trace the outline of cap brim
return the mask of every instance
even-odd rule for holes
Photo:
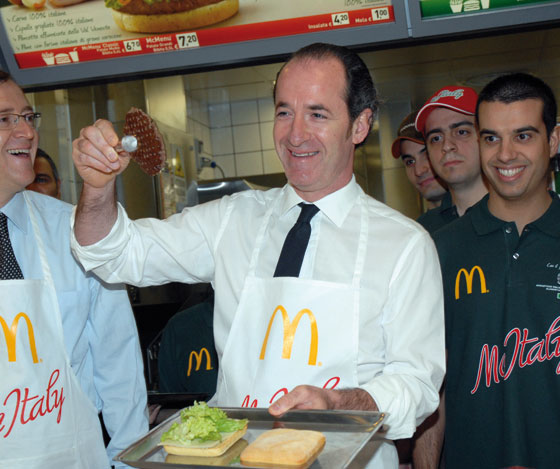
[[[444,103],[429,103],[424,106],[420,110],[417,115],[415,123],[416,130],[420,132],[425,136],[425,127],[426,121],[429,115],[433,110],[434,107],[444,107],[460,113],[465,115],[469,115],[473,116],[474,112],[467,111],[463,109]]]
[[[402,136],[403,137],[397,137],[394,141],[391,148],[392,154],[392,156],[396,159],[400,158],[401,155],[400,144],[402,140],[407,140],[423,145],[426,143],[422,140],[415,139],[410,137],[406,137]]]

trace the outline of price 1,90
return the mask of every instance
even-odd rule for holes
[[[333,26],[347,25],[350,23],[349,16],[347,12],[342,12],[344,13],[331,14]]]
[[[199,47],[198,35],[194,32],[190,32],[192,33],[177,34],[176,37],[179,49],[184,49],[194,47]]]
[[[390,18],[389,9],[388,7],[379,7],[381,8],[372,9],[372,19],[375,23],[375,21],[380,21],[387,20]]]

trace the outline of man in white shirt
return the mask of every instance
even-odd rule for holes
[[[377,109],[376,91],[366,66],[358,56],[343,47],[315,43],[297,52],[281,69],[276,80],[274,140],[289,183],[284,188],[265,191],[246,191],[186,210],[164,221],[153,219],[131,221],[115,200],[115,177],[126,168],[130,155],[114,151],[119,139],[107,120],[83,129],[73,145],[73,158],[85,184],[75,216],[73,248],[83,265],[110,282],[119,280],[141,286],[171,282],[212,282],[215,291],[214,336],[220,363],[217,391],[212,401],[218,405],[267,407],[274,416],[292,409],[346,409],[379,410],[387,413],[388,439],[410,437],[419,423],[436,408],[444,369],[443,311],[440,266],[430,236],[413,221],[366,195],[353,179],[354,148],[367,138]],[[285,238],[301,212],[301,204],[314,203],[320,211],[310,220],[311,234],[298,276],[273,277]],[[397,467],[397,456],[393,444],[382,444],[371,462],[380,467]]]
[[[34,179],[34,161],[39,137],[38,130],[41,115],[33,110],[20,87],[4,72],[0,71],[0,219],[4,228],[0,231],[0,398],[0,469],[108,469],[112,463],[122,469],[126,464],[112,462],[113,458],[148,431],[147,397],[142,358],[136,324],[124,285],[107,285],[93,274],[85,272],[71,254],[68,227],[73,210],[72,206],[53,197],[24,190]],[[105,449],[98,413],[101,413],[111,440]],[[5,267],[18,265],[17,273]]]

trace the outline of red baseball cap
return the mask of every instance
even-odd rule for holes
[[[433,96],[429,98],[417,114],[415,126],[418,131],[425,135],[425,127],[426,121],[430,113],[437,107],[444,107],[466,115],[474,115],[475,113],[478,96],[475,90],[471,88],[463,86],[448,86],[437,91]]]
[[[419,144],[424,145],[424,139],[422,134],[416,130],[415,126],[416,112],[413,112],[408,115],[404,119],[399,126],[397,137],[392,144],[391,150],[394,158],[398,159],[401,155],[400,144],[402,140],[409,140]]]

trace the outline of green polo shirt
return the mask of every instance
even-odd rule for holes
[[[460,217],[459,216],[455,206],[453,204],[451,195],[448,191],[442,199],[441,206],[429,210],[420,216],[416,221],[419,223],[431,234],[448,224]]]
[[[160,392],[183,393],[207,393],[210,397],[215,393],[218,373],[218,359],[214,344],[213,331],[213,299],[196,305],[175,314],[168,322],[163,333],[159,351],[158,362]]]
[[[560,468],[559,450],[560,446],[560,201],[554,196],[550,207],[540,219],[528,225],[519,237],[514,222],[504,222],[489,213],[486,196],[457,221],[440,230],[434,236],[440,259],[444,284],[447,349],[445,463],[448,468],[496,469],[515,465],[541,469]]]

